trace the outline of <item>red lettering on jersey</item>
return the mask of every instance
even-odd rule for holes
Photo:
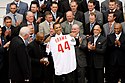
[[[65,49],[71,50],[70,49],[70,47],[68,41],[66,41],[65,44]]]
[[[63,48],[61,44],[58,44],[58,52],[64,52]]]
[[[63,40],[67,39],[67,37],[66,36],[62,36],[55,39],[56,44],[57,43]]]

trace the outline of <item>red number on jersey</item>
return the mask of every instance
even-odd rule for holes
[[[66,49],[70,50],[70,47],[68,41],[66,41],[64,45],[64,49],[61,44],[58,44],[58,52],[64,52],[65,48]]]

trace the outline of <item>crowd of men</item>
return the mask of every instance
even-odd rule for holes
[[[6,15],[4,15],[3,20],[4,25],[0,27],[0,83],[119,83],[117,82],[125,83],[125,25],[123,9],[122,2],[119,0],[106,0],[101,3],[101,6],[99,5],[100,3],[98,0],[32,0],[28,9],[28,3],[24,2],[20,0],[15,0],[7,4],[6,9]]]

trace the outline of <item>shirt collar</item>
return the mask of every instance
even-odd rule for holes
[[[72,25],[73,25],[74,21],[74,19],[72,22],[67,22]]]
[[[114,34],[116,35],[116,39],[117,37],[120,38],[122,32],[118,33],[120,34]]]
[[[20,35],[18,36],[23,40],[24,44],[25,42],[24,38]]]
[[[55,33],[55,37],[57,37],[62,36],[62,32],[60,35],[56,34]]]
[[[53,15],[57,13],[55,11],[54,13],[51,9],[51,11]]]
[[[94,9],[90,12],[89,10],[89,15],[91,12],[95,12],[95,9]]]

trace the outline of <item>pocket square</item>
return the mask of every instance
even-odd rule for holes
[[[101,44],[101,42],[98,42],[98,44]]]

